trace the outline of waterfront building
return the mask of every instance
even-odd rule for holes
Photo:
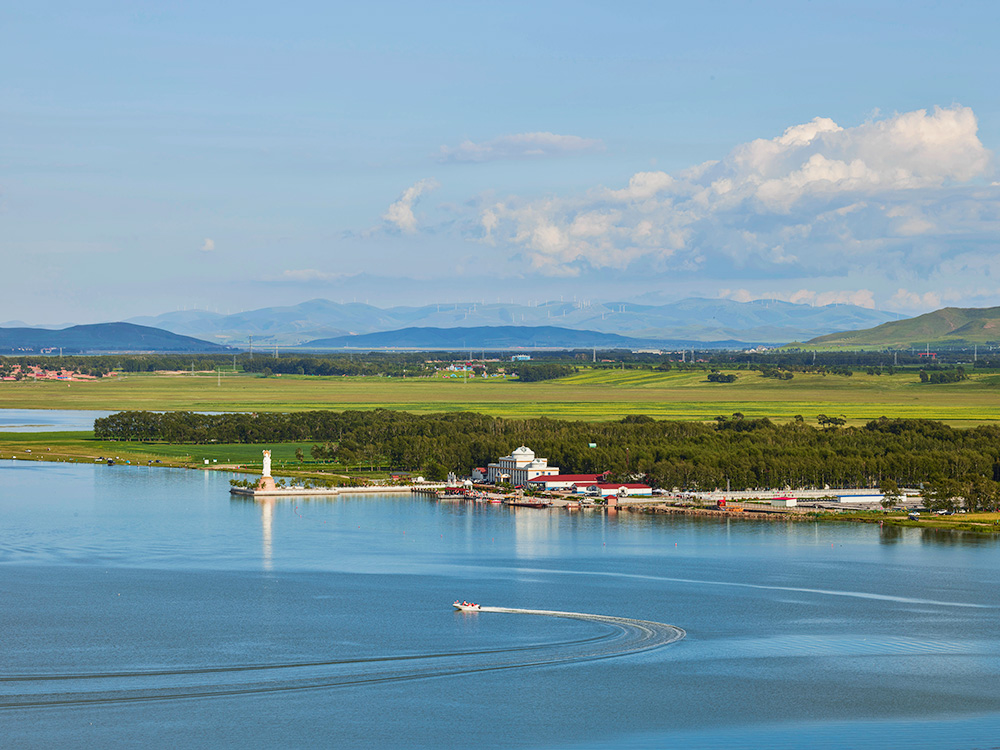
[[[487,480],[491,482],[507,482],[513,485],[527,486],[530,480],[540,476],[559,475],[559,467],[549,467],[547,458],[538,458],[531,449],[525,446],[520,446],[508,456],[502,457],[495,463],[490,463],[487,468]]]
[[[652,488],[648,485],[637,483],[595,483],[588,486],[579,488],[579,490],[588,494],[595,495],[599,494],[601,497],[622,496],[630,497],[635,496],[652,496]]]
[[[554,490],[574,490],[578,487],[585,487],[600,482],[606,474],[560,474],[541,476],[528,480],[529,486],[536,489],[549,491]]]

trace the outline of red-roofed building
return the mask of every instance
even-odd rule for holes
[[[529,480],[529,486],[542,490],[573,490],[579,486],[584,486],[594,484],[601,481],[604,477],[606,473],[600,474],[560,474],[545,476],[540,476]]]
[[[652,488],[647,485],[639,483],[595,483],[585,487],[581,487],[581,490],[593,494],[599,494],[603,497],[616,496],[652,496]]]

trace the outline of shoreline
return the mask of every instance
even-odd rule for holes
[[[870,510],[871,515],[860,515],[866,511],[854,510],[802,509],[797,512],[780,509],[743,510],[735,512],[721,509],[647,504],[619,506],[619,510],[655,515],[684,515],[721,520],[731,520],[769,522],[859,523],[957,533],[972,533],[982,536],[1000,536],[1000,525],[995,521],[989,523],[970,520],[966,521],[944,522],[941,518],[957,518],[951,517],[928,516],[925,520],[913,520],[906,516],[883,514]]]
[[[1000,536],[1000,514],[974,514],[974,518],[928,515],[919,520],[912,520],[905,516],[885,514],[857,509],[826,509],[814,508],[780,509],[765,505],[732,503],[730,508],[723,510],[711,507],[668,505],[670,501],[654,502],[645,501],[620,503],[616,509],[594,506],[604,512],[616,510],[654,515],[682,515],[709,518],[773,522],[801,522],[805,521],[879,524],[886,526],[975,534],[979,536]],[[315,496],[332,496],[344,494],[412,493],[411,485],[371,485],[357,486],[341,485],[307,489],[289,488],[255,493],[246,488],[234,488],[244,490],[231,495],[267,498]],[[0,454],[0,460],[95,465],[104,460],[96,456],[37,448],[19,450],[8,455]],[[261,474],[236,464],[193,464],[168,458],[155,461],[123,458],[117,465],[151,468],[168,468],[223,472],[253,477]],[[302,476],[288,471],[284,478],[295,481],[322,478],[308,475]],[[564,505],[552,505],[549,509],[564,509]],[[975,519],[985,515],[990,516],[982,521]]]

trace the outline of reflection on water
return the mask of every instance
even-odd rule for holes
[[[562,518],[557,514],[545,509],[540,509],[521,507],[511,507],[506,510],[513,518],[513,532],[516,540],[515,547],[515,552],[518,557],[533,558],[545,553],[551,544],[556,543],[559,538]]]
[[[261,517],[263,533],[262,538],[263,548],[262,552],[263,566],[264,570],[270,571],[273,567],[272,532],[274,499],[265,498],[259,501],[261,509]]]
[[[889,525],[881,525],[879,528],[879,541],[883,544],[895,544],[904,540],[904,528],[899,526]]]
[[[920,528],[921,541],[927,544],[971,546],[996,547],[1000,542],[997,536],[967,531],[949,531],[933,528]]]
[[[122,747],[162,744],[162,736],[183,747],[467,747],[456,727],[473,727],[478,744],[508,747],[784,747],[808,746],[893,747],[903,735],[913,747],[988,746],[1000,724],[1000,638],[995,625],[1000,598],[1000,549],[992,537],[876,525],[755,522],[443,503],[400,495],[255,500],[228,496],[228,475],[212,472],[0,461],[0,597],[0,632],[16,635],[16,647],[0,649],[0,706],[6,746]],[[492,612],[460,614],[449,606],[458,597],[489,606],[593,613],[677,625],[689,637],[666,648],[634,651],[634,634],[599,620],[572,621]],[[725,711],[705,710],[725,697]],[[615,710],[575,710],[595,703]],[[901,730],[922,720],[919,733]]]

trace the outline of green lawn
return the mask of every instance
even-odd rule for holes
[[[93,463],[98,458],[143,464],[153,460],[167,466],[202,467],[206,458],[211,468],[232,468],[240,466],[259,473],[262,463],[262,448],[271,449],[274,471],[284,476],[314,473],[320,471],[343,472],[344,468],[337,464],[318,464],[311,459],[310,452],[313,443],[245,444],[213,444],[203,445],[126,442],[94,439],[91,433],[69,432],[47,433],[0,433],[0,458],[8,459],[58,461]],[[296,449],[302,449],[307,462],[300,465],[295,456]]]
[[[731,384],[707,383],[704,372],[587,370],[566,378],[535,383],[472,380],[468,382],[429,378],[331,377],[297,377],[263,378],[247,375],[223,377],[220,386],[215,375],[141,375],[90,383],[0,382],[0,408],[196,410],[203,411],[285,411],[319,409],[368,409],[382,407],[425,413],[470,410],[511,418],[540,416],[586,420],[612,420],[631,414],[644,414],[663,419],[704,420],[738,411],[750,416],[787,420],[799,414],[812,422],[819,413],[845,417],[853,424],[881,416],[931,418],[963,426],[1000,420],[1000,378],[994,373],[974,375],[971,381],[946,385],[922,385],[914,372],[877,376],[856,373],[853,377],[797,373],[791,382],[764,378],[753,372],[738,372],[738,380]]]

